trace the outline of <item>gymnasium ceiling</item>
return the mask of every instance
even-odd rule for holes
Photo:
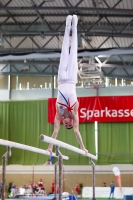
[[[97,74],[104,77],[123,78],[133,79],[133,0],[1,0],[0,3],[0,74],[3,75],[11,74],[22,75],[57,75],[61,49],[63,38],[66,17],[70,14],[77,14],[79,19],[78,28],[78,54],[79,68],[80,70],[85,69],[86,74],[88,70],[88,77]]]

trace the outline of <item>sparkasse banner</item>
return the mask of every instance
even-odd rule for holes
[[[78,98],[79,106],[79,111],[78,109],[79,115],[79,122],[81,123],[88,122],[92,122],[96,121],[101,122],[132,122],[133,120],[133,96],[102,96],[98,97],[80,97]],[[50,123],[54,123],[54,119],[56,111],[56,105],[55,107],[56,102],[56,98],[49,98],[48,101],[48,122]]]

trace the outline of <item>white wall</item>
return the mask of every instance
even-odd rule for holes
[[[113,172],[112,170],[114,166],[117,166],[120,170],[121,174],[133,174],[133,168],[132,164],[119,164],[115,165],[113,164],[111,165],[96,165],[95,168],[95,173],[98,174],[105,174],[109,175],[110,173],[112,176]],[[73,173],[80,174],[92,174],[92,166],[90,165],[63,165],[64,172],[62,173],[69,174],[75,174]],[[17,165],[7,165],[6,168],[6,174],[32,174],[33,172],[33,165],[19,165],[15,164]],[[34,165],[34,173],[37,174],[46,174],[53,173],[54,175],[54,165],[47,165],[41,164],[43,165]],[[2,166],[0,166],[0,175],[2,172]],[[102,183],[102,180],[101,181]]]
[[[121,95],[119,96],[129,95],[133,95],[133,86],[116,86],[118,87],[113,86],[112,87],[98,88],[98,96],[117,96]],[[77,91],[77,95],[80,96],[96,96],[97,94],[96,89],[91,89],[77,88],[76,91]]]
[[[99,96],[118,96],[121,95],[119,96],[128,95],[133,95],[133,86],[116,86],[118,87],[113,86],[112,87],[100,88],[99,89]]]
[[[9,100],[9,95],[10,91],[8,90],[0,90],[0,100]]]
[[[33,90],[12,90],[11,93],[11,100],[21,100],[36,99],[43,99],[47,98],[46,99],[52,96],[52,90],[50,89],[37,89]]]
[[[76,88],[77,95],[78,97],[85,96],[95,96],[98,94],[98,96],[116,96],[133,95],[133,86],[116,86],[118,87],[113,86],[112,87],[98,88],[98,93],[97,93],[95,89],[94,89]],[[52,89],[34,89],[30,90],[11,90],[11,100],[20,100],[37,99],[46,99],[52,97]],[[0,90],[0,100],[8,100],[9,98],[9,91],[7,90]],[[57,93],[58,91],[56,88],[54,91],[54,97],[57,97]]]

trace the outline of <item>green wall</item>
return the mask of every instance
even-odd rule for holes
[[[41,142],[39,139],[40,134],[44,134],[50,136],[52,135],[53,128],[53,124],[48,124],[47,119],[47,100],[40,100],[36,101],[20,101],[0,102],[0,138],[36,147],[47,150],[48,144]],[[99,123],[98,146],[99,158],[96,164],[102,164],[125,163],[133,163],[133,132],[132,134],[133,127],[133,123]],[[13,148],[11,157],[7,159],[7,164],[20,164],[27,165],[38,164],[42,164],[46,162],[48,158],[48,156],[43,155],[23,150],[15,149]],[[80,130],[84,143],[86,147],[90,153],[95,154],[94,123],[85,123],[80,125]],[[85,165],[89,163],[89,159],[86,157],[80,155],[68,150],[60,148],[62,154],[66,155],[70,157],[68,161],[64,161],[64,164],[69,165]],[[72,130],[66,130],[62,124],[57,138],[58,139],[74,146],[79,147],[78,143],[74,134]],[[0,154],[1,158],[6,151],[6,147],[0,145]],[[0,160],[1,165],[1,159]]]

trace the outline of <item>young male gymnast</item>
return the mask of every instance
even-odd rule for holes
[[[59,68],[58,75],[58,94],[56,104],[56,113],[54,121],[54,129],[53,133],[52,138],[56,138],[58,134],[58,132],[60,128],[60,122],[62,119],[64,126],[68,129],[74,128],[73,129],[81,149],[85,151],[87,154],[88,150],[87,151],[85,147],[82,140],[79,130],[79,123],[78,110],[79,104],[77,98],[76,91],[77,75],[78,71],[77,54],[77,27],[78,19],[76,15],[71,16],[70,14],[66,19],[66,24],[64,37],[63,42],[61,55]],[[72,29],[72,36],[70,54],[69,51],[69,38],[71,27]],[[49,143],[48,151],[52,152],[53,145]]]

